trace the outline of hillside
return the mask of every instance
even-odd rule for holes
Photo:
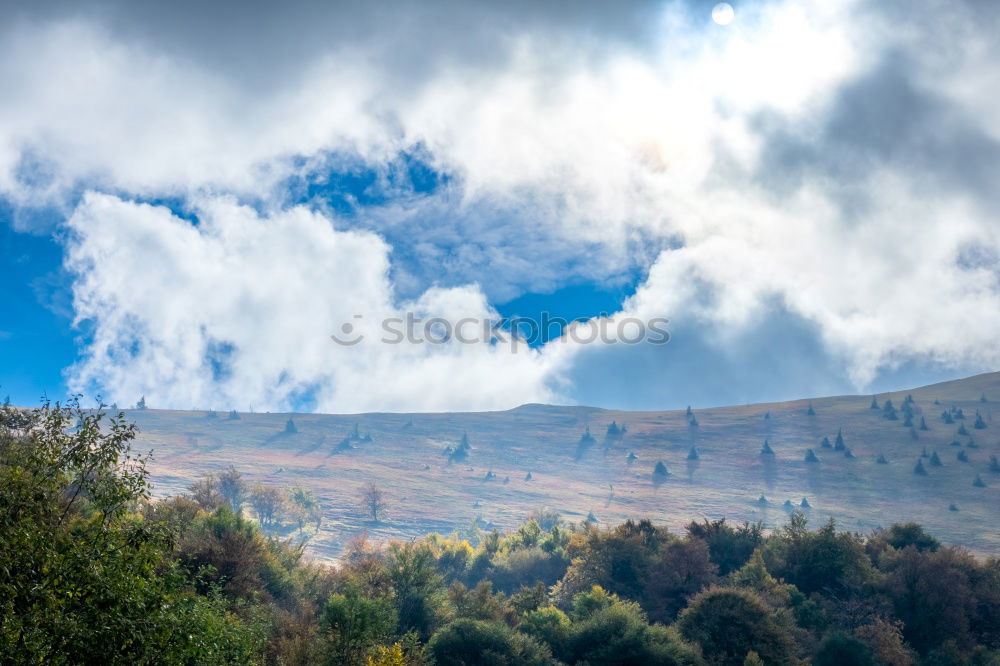
[[[199,475],[233,465],[249,480],[282,486],[302,485],[313,489],[322,504],[324,521],[310,541],[311,554],[320,559],[335,558],[347,541],[365,531],[373,539],[416,537],[428,532],[465,529],[478,517],[481,526],[514,527],[532,510],[548,506],[577,521],[592,513],[603,523],[646,515],[676,528],[694,516],[763,521],[768,528],[787,519],[786,499],[798,506],[805,496],[811,521],[835,517],[845,529],[868,531],[883,524],[884,516],[919,522],[947,542],[964,545],[979,553],[1000,554],[996,520],[1000,506],[1000,475],[991,470],[990,457],[1000,455],[1000,424],[991,418],[1000,398],[1000,373],[994,373],[878,396],[879,406],[892,399],[899,420],[886,419],[883,409],[870,409],[871,396],[843,396],[693,411],[698,426],[691,426],[684,411],[632,412],[528,404],[505,412],[425,414],[242,414],[232,421],[224,411],[213,418],[203,411],[141,410],[126,413],[142,429],[137,448],[155,451],[150,472],[157,496],[179,493]],[[367,521],[358,510],[360,488],[373,479],[388,492],[389,516],[378,525]],[[447,449],[456,446],[465,432],[472,448],[464,461],[449,461]],[[854,458],[820,444],[825,436],[833,444],[839,429]],[[941,459],[940,467],[923,458],[926,477],[913,472],[924,448]],[[903,403],[911,393],[914,432],[904,425]],[[965,418],[946,424],[940,414],[953,407],[963,410]],[[658,460],[666,465],[670,476],[654,480],[652,473]],[[628,428],[621,437],[605,437],[611,422]],[[803,461],[809,447],[821,458],[817,464]],[[595,440],[581,447],[581,437],[588,426]],[[775,454],[771,457],[759,455],[766,438]],[[976,410],[982,413],[986,428],[974,429]],[[290,416],[298,432],[283,432]],[[356,426],[361,437],[344,443]],[[987,487],[973,486],[978,474]],[[969,435],[956,434],[963,424]],[[918,429],[923,416],[928,430]],[[688,459],[693,446],[698,459]],[[876,462],[881,453],[889,464]]]

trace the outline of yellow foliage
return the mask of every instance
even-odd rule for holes
[[[395,643],[389,647],[379,646],[377,657],[368,657],[368,666],[406,666],[406,664],[400,643]]]

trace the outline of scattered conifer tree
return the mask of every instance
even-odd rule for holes
[[[896,410],[893,404],[891,399],[887,399],[883,406],[883,418],[890,420],[898,420],[898,415]]]
[[[146,410],[147,406],[146,401],[144,396],[142,396],[135,406],[135,409],[140,410]]]
[[[824,436],[822,441],[821,442],[821,447],[824,448],[828,448],[826,449],[832,448],[832,446],[827,436]]]
[[[913,425],[912,414],[908,412],[904,414],[904,419],[902,423],[903,427],[912,427]]]
[[[783,504],[783,506],[787,509],[792,509],[794,506],[791,500],[786,500]]]
[[[884,453],[880,453],[878,457],[876,462],[879,464],[888,464],[888,461],[885,456]]]
[[[662,461],[658,461],[654,467],[653,476],[666,478],[665,477],[669,476],[669,473],[665,465]]]
[[[766,412],[763,418],[766,420],[769,420],[770,418],[770,411]]]
[[[806,411],[807,416],[814,416],[817,414],[816,413],[810,400],[808,407],[807,412]]]
[[[950,446],[955,447],[961,447],[961,442],[957,440],[953,440],[950,444]]]
[[[804,458],[805,463],[819,463],[820,460],[811,447],[809,450],[808,448]]]
[[[699,454],[695,446],[692,446],[689,451],[687,456],[687,460],[699,460]]]
[[[974,425],[974,429],[984,429],[988,427],[980,412],[977,409],[976,414],[976,419]]]
[[[531,481],[533,478],[532,472],[528,471],[525,476],[524,479],[526,481]]]
[[[626,459],[628,464],[631,464],[635,462],[638,458],[635,454],[634,452],[630,451]]]
[[[757,502],[759,505],[764,506],[768,504],[768,500],[766,498],[762,493],[758,498]]]
[[[599,522],[592,510],[590,510],[586,518],[586,522],[590,523],[594,523]]]
[[[969,462],[968,456],[966,451],[960,449],[956,455],[957,460],[961,462]]]
[[[971,437],[966,445],[968,448],[977,449],[979,448],[979,446]]]
[[[968,436],[968,432],[963,423],[959,428],[957,432],[957,434],[964,436]]]
[[[800,507],[805,508],[811,508],[811,506],[806,497],[803,497],[800,503]]]
[[[909,432],[911,440],[915,441],[919,439],[919,436],[915,428],[911,427],[910,428]]]
[[[845,458],[852,459],[856,457],[853,453],[850,448],[845,448],[844,453]]]
[[[689,426],[691,427],[695,427],[695,428],[699,426],[698,420],[697,420],[696,416],[692,415],[689,422]]]
[[[241,416],[239,414],[237,410],[233,409],[229,412],[228,420],[241,420]]]
[[[937,467],[941,467],[942,463],[939,456],[935,450],[930,457],[930,465]]]
[[[880,408],[878,403],[877,398],[874,394],[870,405],[870,409],[875,410],[879,409]]]
[[[992,455],[991,458],[990,467],[990,471],[994,473],[1000,473],[1000,461],[996,455]]]
[[[768,440],[766,438],[761,450],[760,455],[767,456],[771,456],[775,455],[775,454],[772,448],[769,444]]]
[[[922,415],[921,419],[919,429],[923,431],[927,431],[930,429],[929,428],[926,423],[925,419]]]
[[[956,512],[960,511],[956,504],[953,503],[949,505],[949,511]]]
[[[690,417],[694,414],[690,405],[688,405],[686,411],[686,418],[690,419]]]
[[[210,409],[206,414],[206,418],[209,419],[216,419],[219,417],[214,409]]]
[[[923,458],[929,458],[929,454],[926,447],[924,447],[921,456]]]
[[[298,430],[291,416],[287,421],[284,429],[284,433],[289,434],[294,434],[298,432]]]
[[[954,424],[954,419],[950,412],[944,411],[941,416],[942,421],[947,424]]]
[[[981,476],[977,474],[972,486],[980,488],[985,488],[986,486],[985,482],[982,480]]]
[[[927,476],[927,472],[923,464],[922,459],[918,459],[917,463],[914,468],[914,473],[923,476]]]
[[[844,439],[842,433],[842,429],[838,429],[838,431],[835,442],[835,450],[842,450],[846,449]]]
[[[980,402],[985,403],[989,402],[988,401],[986,396],[984,392],[981,396],[980,401]]]

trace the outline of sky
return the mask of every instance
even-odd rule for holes
[[[322,412],[496,410],[534,402],[632,409],[667,409],[894,390],[1000,368],[1000,102],[999,15],[987,0],[744,0],[724,26],[712,1],[617,2],[143,3],[44,1],[0,4],[0,394],[23,406],[71,395],[128,406],[144,395],[150,407]],[[457,336],[389,345],[380,336],[386,321],[436,318],[439,325],[552,315],[573,323],[518,344],[502,327],[472,343]],[[668,341],[587,334],[667,321]]]

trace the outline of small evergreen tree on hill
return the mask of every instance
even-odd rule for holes
[[[982,416],[980,412],[977,409],[976,414],[976,419],[974,425],[974,429],[984,429],[988,427]]]
[[[838,431],[835,442],[835,450],[841,451],[846,448],[844,440],[842,433],[842,429],[838,429]]]
[[[921,419],[919,429],[923,431],[927,431],[930,429],[929,428],[926,423],[925,419],[922,415]]]
[[[918,460],[914,468],[914,474],[922,476],[927,476],[927,472],[923,464],[922,458]]]
[[[665,465],[662,461],[658,461],[654,467],[653,476],[666,478],[665,477],[669,476],[669,473]]]
[[[873,395],[872,400],[870,405],[870,409],[874,410],[878,410],[880,408],[877,399],[877,397]]]
[[[700,456],[696,448],[697,447],[692,446],[689,451],[687,456],[687,460],[698,460]]]
[[[768,440],[765,439],[761,450],[760,455],[767,456],[771,456],[775,455],[775,454],[772,448],[769,444]]]
[[[832,446],[828,437],[824,436],[821,442],[821,447],[827,449],[832,448]]]
[[[980,488],[985,488],[986,486],[985,482],[982,480],[981,476],[977,474],[972,486]]]
[[[890,398],[884,402],[882,413],[884,419],[891,420],[898,420],[897,412]]]
[[[816,413],[810,400],[808,407],[807,412],[806,411],[807,416],[814,416],[817,414]]]
[[[294,434],[298,432],[297,426],[295,424],[291,416],[287,421],[285,425],[284,432],[286,434]]]
[[[942,463],[939,456],[936,451],[931,454],[930,460],[930,465],[937,467],[941,467]]]
[[[819,463],[820,460],[811,447],[809,450],[808,448],[804,458],[805,463]]]

